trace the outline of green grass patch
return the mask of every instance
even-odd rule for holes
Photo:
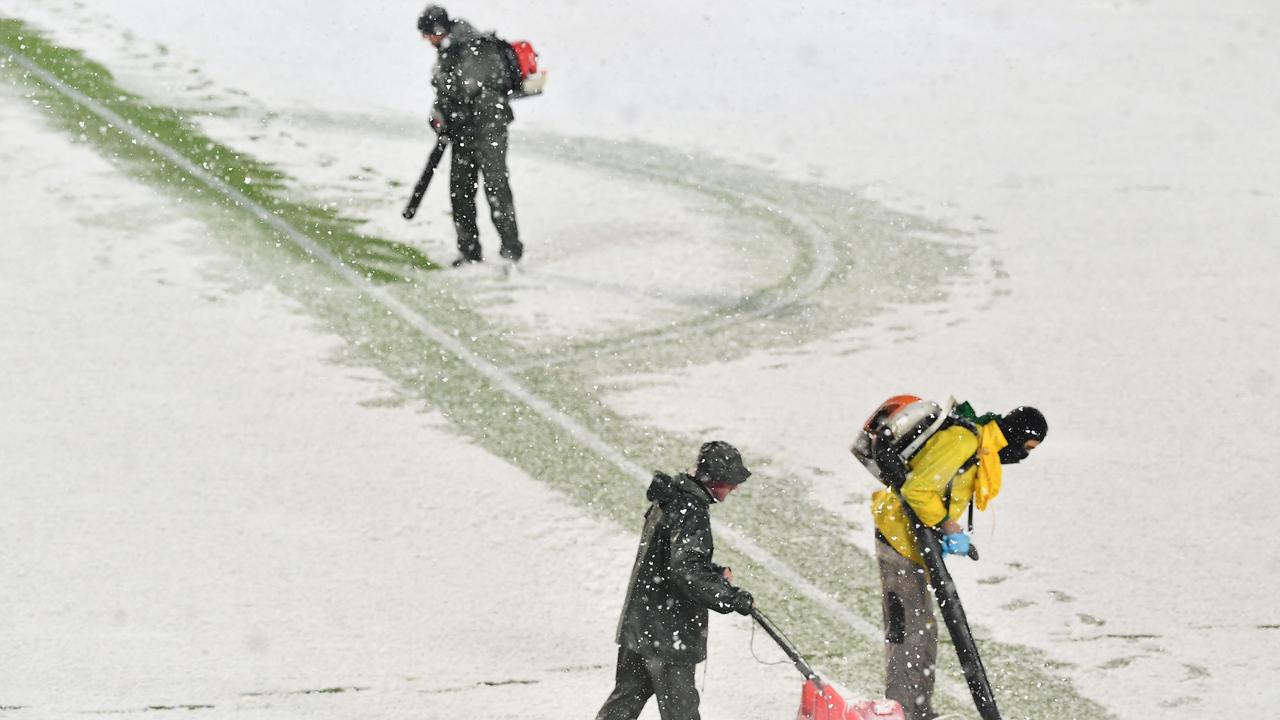
[[[93,145],[107,158],[156,187],[188,199],[210,202],[228,212],[247,212],[234,200],[206,185],[200,178],[136,141],[129,133],[61,92],[23,66],[10,53],[20,56],[120,117],[131,128],[147,134],[304,233],[370,280],[382,283],[411,281],[419,271],[438,268],[423,252],[411,246],[360,233],[361,220],[342,216],[333,210],[290,195],[288,179],[281,171],[208,137],[183,111],[155,105],[119,86],[108,69],[84,56],[81,52],[56,45],[17,18],[0,18],[0,42],[8,51],[0,51],[0,71],[25,90],[25,95],[79,141]]]

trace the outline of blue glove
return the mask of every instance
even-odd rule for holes
[[[963,555],[968,555],[970,548],[970,538],[966,533],[960,532],[943,535],[941,539],[941,544],[942,552],[946,554]]]

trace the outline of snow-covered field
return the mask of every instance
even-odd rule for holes
[[[485,269],[425,274],[395,295],[439,325],[474,334],[475,351],[642,466],[674,470],[700,439],[721,435],[761,462],[752,492],[787,486],[860,528],[823,521],[795,532],[870,548],[866,501],[872,486],[844,450],[854,428],[882,397],[900,392],[967,398],[985,410],[1032,402],[1047,412],[1052,436],[1026,465],[1011,469],[994,511],[979,517],[980,564],[953,563],[972,623],[1118,717],[1141,719],[1179,713],[1266,718],[1276,703],[1280,547],[1268,535],[1280,308],[1280,10],[1265,2],[1083,3],[1034,11],[987,0],[949,8],[914,2],[863,8],[846,3],[532,4],[504,0],[452,12],[536,43],[552,73],[547,97],[518,104],[512,168],[529,267],[509,281]],[[625,477],[599,497],[556,474],[583,462],[571,447],[505,437],[507,406],[451,404],[458,362],[409,347],[330,288],[332,277],[251,247],[261,230],[157,190],[47,118],[12,72],[0,76],[0,304],[1,562],[10,581],[0,599],[0,716],[39,717],[186,707],[253,717],[590,717],[610,687],[613,631],[643,506],[639,482]],[[338,207],[376,235],[452,258],[446,195],[437,186],[413,226],[396,215],[425,154],[430,52],[412,29],[417,3],[169,3],[129,0],[95,8],[58,0],[0,0],[0,18],[16,18],[107,67],[121,86],[158,105],[185,109],[215,139],[288,172],[290,192]],[[752,659],[750,625],[717,617],[703,698],[708,719],[792,714],[798,676]],[[754,514],[751,494],[715,510],[765,574],[795,560]],[[864,693],[879,664],[873,652],[862,661],[829,658],[837,679]],[[838,591],[820,588],[768,586],[764,598]],[[588,390],[535,372],[550,362]],[[627,426],[607,430],[584,395]],[[779,655],[757,636],[754,653],[771,662]],[[1073,717],[1069,702],[1037,716]]]

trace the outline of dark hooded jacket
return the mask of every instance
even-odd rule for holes
[[[645,516],[645,523],[617,633],[617,643],[644,656],[675,664],[695,664],[706,659],[708,609],[723,613],[734,611],[744,614],[750,613],[752,598],[748,592],[734,587],[723,577],[723,568],[711,562],[714,549],[708,509],[713,499],[702,485],[685,473],[671,477],[657,472],[647,491],[647,497],[652,503]]]
[[[444,120],[446,128],[453,135],[479,132],[508,125],[514,119],[509,103],[512,87],[508,66],[496,37],[480,33],[464,20],[453,20],[445,45],[438,50],[438,61],[431,80],[436,93],[436,109]]]

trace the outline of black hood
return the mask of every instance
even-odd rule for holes
[[[668,505],[675,500],[692,500],[703,505],[709,505],[712,498],[706,489],[693,478],[683,472],[672,477],[664,473],[656,472],[646,494],[647,499],[663,507]]]
[[[420,15],[417,22],[417,27],[422,35],[444,35],[448,34],[453,24],[450,19],[446,10],[441,6],[432,4],[427,6]]]

